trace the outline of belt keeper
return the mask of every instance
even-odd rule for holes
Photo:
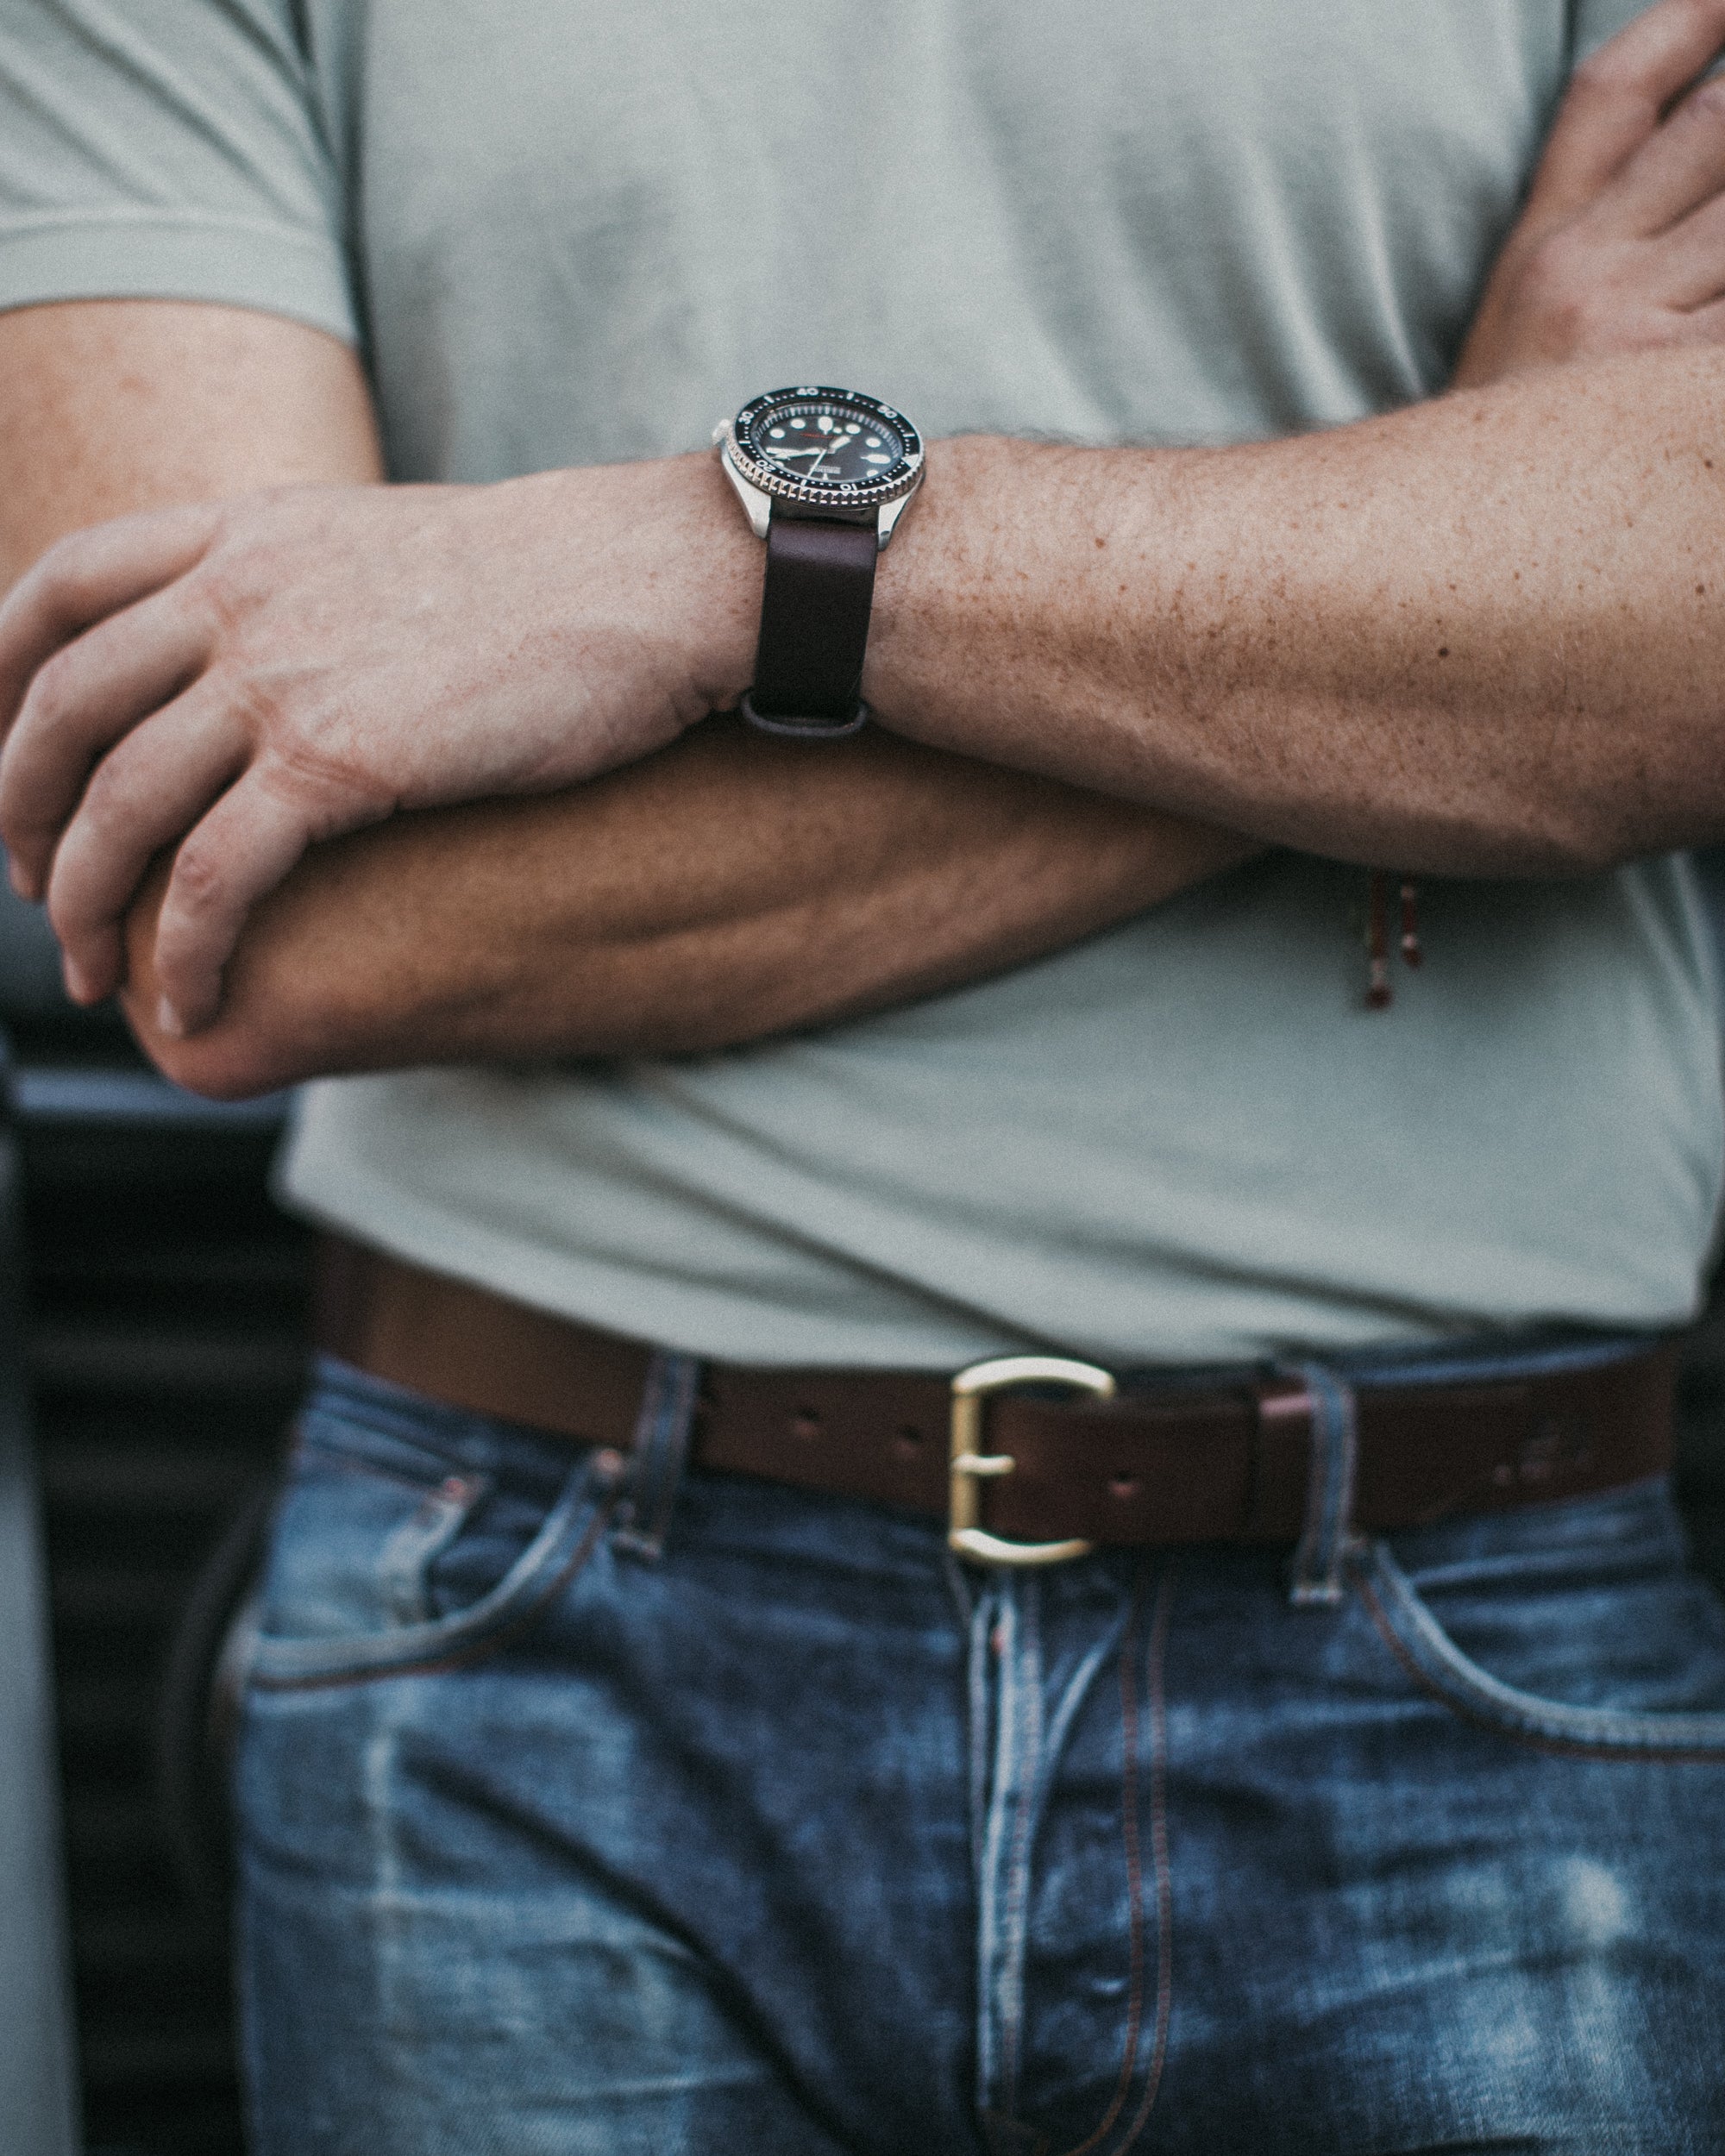
[[[1255,1418],[1248,1515],[1243,1529],[1244,1539],[1253,1543],[1291,1542],[1297,1537],[1303,1517],[1311,1466],[1314,1403],[1308,1386],[1295,1376],[1268,1377],[1252,1388]]]
[[[1302,1531],[1290,1568],[1289,1601],[1295,1608],[1332,1608],[1343,1601],[1343,1558],[1352,1534],[1358,1470],[1358,1420],[1354,1392],[1345,1378],[1318,1362],[1296,1366],[1306,1382],[1310,1400],[1310,1463]]]
[[[700,1364],[695,1357],[667,1351],[655,1351],[649,1362],[633,1443],[628,1457],[626,1494],[612,1539],[613,1546],[653,1563],[662,1557],[664,1536],[686,1468],[700,1378]]]

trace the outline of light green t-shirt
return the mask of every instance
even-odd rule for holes
[[[465,480],[691,448],[752,392],[789,380],[850,382],[905,408],[929,436],[978,429],[1104,442],[1216,442],[1347,421],[1439,389],[1578,52],[1636,12],[1634,1],[1070,0],[1060,9],[976,0],[9,0],[0,17],[0,306],[88,294],[189,296],[280,310],[365,344],[396,476]],[[696,1059],[405,1073],[310,1088],[282,1175],[298,1206],[416,1259],[627,1332],[736,1359],[938,1366],[1044,1342],[1119,1363],[1421,1338],[1552,1320],[1652,1326],[1688,1315],[1715,1212],[1722,1154],[1718,1031],[1695,895],[1675,862],[1569,885],[1428,882],[1422,900],[1427,962],[1382,1015],[1363,1009],[1362,872],[1278,854],[1012,975],[883,1017]]]

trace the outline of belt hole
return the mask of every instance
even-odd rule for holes
[[[894,1431],[894,1442],[895,1450],[904,1456],[913,1455],[920,1449],[924,1442],[924,1434],[919,1429],[911,1426],[900,1426]]]
[[[823,1421],[819,1413],[806,1406],[796,1408],[791,1419],[790,1428],[793,1436],[802,1440],[811,1440],[819,1438],[823,1433]]]
[[[1125,1502],[1138,1495],[1140,1486],[1139,1477],[1123,1471],[1111,1476],[1108,1485],[1110,1494],[1116,1499]]]

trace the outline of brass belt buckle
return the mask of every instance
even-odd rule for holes
[[[1114,1395],[1116,1382],[1108,1371],[1078,1361],[1051,1357],[1026,1356],[999,1358],[974,1364],[957,1375],[951,1382],[949,1546],[961,1557],[978,1564],[1025,1567],[1058,1564],[1088,1554],[1093,1545],[1081,1539],[1044,1543],[1021,1543],[993,1535],[980,1527],[980,1482],[1013,1473],[1017,1464],[1012,1455],[981,1451],[984,1402],[994,1392],[1028,1383],[1059,1383],[1105,1399]]]

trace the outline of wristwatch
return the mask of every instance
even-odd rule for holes
[[[894,409],[863,393],[827,386],[801,385],[762,393],[713,431],[723,467],[767,554],[761,624],[753,682],[740,701],[746,719],[766,731],[806,738],[837,737],[855,732],[869,717],[859,691],[871,611],[875,562],[923,478],[925,452],[915,426]]]

